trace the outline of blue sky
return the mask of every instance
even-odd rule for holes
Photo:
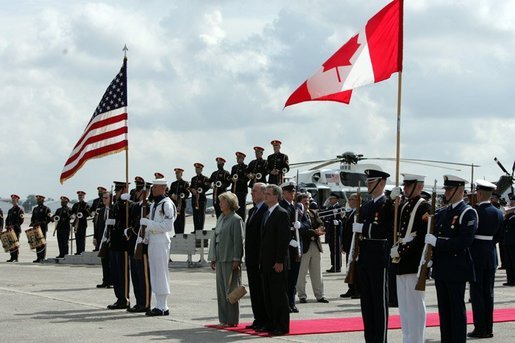
[[[208,175],[216,168],[216,156],[225,156],[228,168],[235,163],[235,151],[245,151],[250,162],[253,145],[265,146],[265,155],[271,153],[270,140],[279,138],[291,162],[332,158],[345,151],[353,151],[369,157],[395,157],[397,74],[387,81],[355,90],[351,105],[315,102],[299,104],[282,110],[287,97],[335,51],[362,28],[368,19],[388,3],[382,0],[302,1],[52,1],[0,2],[0,115],[2,119],[0,150],[0,177],[3,181],[0,196],[18,193],[22,196],[39,193],[56,198],[60,195],[73,196],[79,188],[93,198],[96,185],[110,186],[111,181],[125,178],[124,153],[88,162],[73,178],[60,185],[59,178],[63,165],[109,83],[121,66],[124,44],[128,45],[129,125],[129,169],[131,179],[138,174],[149,180],[157,170],[172,180],[174,167],[184,167],[187,180],[193,176],[193,162],[203,162]],[[510,169],[515,157],[511,142],[515,128],[515,117],[512,104],[515,69],[515,2],[507,0],[431,1],[419,0],[405,3],[404,64],[402,96],[401,157],[452,161],[479,164],[475,177],[496,180],[501,172],[492,158],[497,157]],[[401,172],[423,174],[433,179],[450,172],[469,179],[471,170],[454,171],[402,163]],[[395,164],[386,162],[379,165],[393,174]]]

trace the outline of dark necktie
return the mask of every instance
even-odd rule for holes
[[[262,220],[263,225],[263,227],[266,223],[269,217],[270,213],[270,212],[271,211],[267,210],[264,215],[263,218],[263,222]]]

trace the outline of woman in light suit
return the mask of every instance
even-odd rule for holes
[[[211,268],[216,271],[216,282],[218,306],[218,315],[221,326],[236,326],[239,322],[239,303],[234,304],[230,304],[227,299],[227,295],[237,286],[241,273],[240,267],[243,254],[243,222],[240,216],[234,212],[239,209],[237,196],[231,192],[224,192],[218,196],[220,207],[222,213],[218,219],[214,235],[210,242],[209,249],[208,258],[211,262]],[[229,278],[232,273],[231,285],[229,285]]]

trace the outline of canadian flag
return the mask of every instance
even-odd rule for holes
[[[382,81],[389,78],[391,74],[402,70],[402,29],[403,5],[402,0],[394,0],[369,20],[362,31],[353,37],[328,59],[316,73],[302,84],[286,101],[285,107],[294,104],[306,101],[335,101],[349,104],[353,89],[365,85]]]

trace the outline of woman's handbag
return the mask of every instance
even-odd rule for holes
[[[235,289],[230,292],[227,296],[227,299],[230,304],[234,304],[238,302],[247,292],[246,288],[241,284],[241,269],[239,273],[238,284]],[[229,290],[232,282],[232,277],[234,273],[234,271],[230,273],[228,284],[228,288]]]

